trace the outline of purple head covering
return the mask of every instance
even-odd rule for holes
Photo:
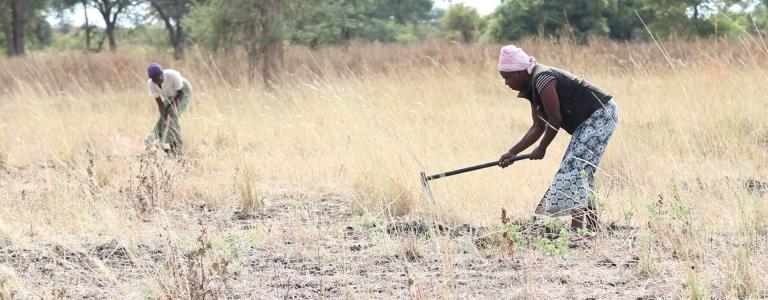
[[[150,78],[159,76],[163,74],[163,70],[161,66],[159,64],[155,63],[151,63],[148,67],[148,75]]]

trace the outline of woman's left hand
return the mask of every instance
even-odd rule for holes
[[[539,146],[538,145],[530,154],[530,159],[533,160],[538,160],[543,159],[546,153],[546,148]]]

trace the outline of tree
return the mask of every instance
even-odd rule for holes
[[[230,50],[237,46],[243,47],[248,55],[248,78],[253,81],[258,66],[262,66],[262,79],[267,87],[272,87],[280,73],[283,60],[283,42],[284,36],[281,21],[281,6],[287,3],[276,0],[226,0],[226,6],[223,0],[213,0],[206,4],[196,6],[184,21],[185,25],[195,37],[204,41],[215,51],[222,48],[226,50]]]
[[[433,0],[368,0],[367,5],[363,5],[363,9],[367,7],[366,14],[375,18],[393,20],[401,24],[412,23],[428,19],[433,6]]]
[[[105,32],[109,42],[110,50],[114,52],[117,48],[117,45],[114,33],[115,31],[118,19],[127,8],[134,4],[134,0],[89,0],[94,7],[99,11],[106,25]]]
[[[72,10],[79,6],[82,8],[83,16],[84,19],[83,30],[85,34],[85,50],[91,50],[92,33],[94,28],[91,24],[90,19],[87,12],[90,6],[90,0],[51,0],[51,8],[61,14],[67,10]]]
[[[336,1],[289,1],[284,5],[283,16],[285,22],[286,36],[292,41],[299,42],[314,47],[324,44],[335,44],[339,43],[346,47],[355,38],[360,40],[371,41],[392,42],[419,31],[419,25],[434,19],[431,0],[338,0]]]
[[[352,0],[344,0],[342,1],[318,1],[318,3],[306,1],[293,1],[287,2],[284,6],[283,13],[285,21],[285,38],[292,42],[307,45],[313,48],[323,45],[340,43],[345,44],[351,39],[352,33],[356,28],[358,23],[353,18],[355,15],[354,5],[359,2]]]
[[[282,71],[283,57],[283,41],[282,30],[279,25],[280,15],[280,5],[279,0],[262,0],[259,7],[260,19],[260,36],[262,39],[260,52],[262,56],[262,78],[267,87],[271,87],[276,76]],[[253,57],[250,61],[254,61]]]
[[[461,35],[464,43],[468,43],[474,40],[474,35],[480,28],[482,20],[475,8],[467,6],[463,4],[457,4],[449,7],[442,19],[444,28],[449,31],[459,32]]]
[[[28,27],[37,25],[35,19],[37,12],[47,5],[46,1],[42,0],[0,0],[0,23],[3,28],[3,33],[5,37],[6,53],[10,56],[17,56],[24,55],[26,51],[25,43],[25,39]]]
[[[184,56],[184,49],[186,41],[186,35],[181,21],[188,12],[190,11],[192,4],[191,0],[150,0],[152,6],[156,11],[158,16],[162,21],[167,30],[168,30],[171,44],[174,48],[174,57],[178,60]]]
[[[368,41],[392,42],[398,40],[398,36],[407,35],[409,30],[412,32],[417,30],[417,25],[429,22],[435,17],[431,14],[434,1],[430,0],[356,0],[357,4],[355,13],[352,21],[356,22],[357,27],[349,36]]]
[[[653,12],[649,11],[644,5],[643,0],[611,0],[605,16],[609,30],[609,38],[617,40],[630,40],[648,36],[642,22],[648,23],[653,22],[654,18]]]
[[[576,0],[572,1],[562,0],[509,0],[502,3],[490,17],[489,24],[486,33],[486,37],[495,41],[501,41],[521,38],[532,35],[553,36],[558,39],[564,36],[573,37],[584,42],[588,36],[608,34],[608,27],[604,15],[608,5],[607,0]]]
[[[741,4],[746,6],[750,1],[740,0],[667,0],[657,1],[645,0],[645,8],[653,13],[653,21],[648,23],[649,28],[654,34],[664,38],[676,35],[687,37],[700,36],[698,37],[709,36],[721,32],[732,34],[737,34],[744,31],[739,28],[741,25],[728,21],[727,18],[717,18],[720,14],[737,17],[734,13],[730,12],[729,8],[736,4]]]

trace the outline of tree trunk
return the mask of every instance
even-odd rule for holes
[[[270,88],[278,81],[282,68],[282,41],[273,41],[262,46],[263,67],[263,79],[266,86]]]
[[[472,32],[469,30],[461,30],[463,42],[466,44],[469,44],[472,40]]]
[[[346,13],[352,9],[347,9],[347,7],[356,5],[355,4],[354,0],[344,0],[342,6],[345,12],[344,18],[340,36],[341,42],[344,50],[347,50],[349,48],[352,37],[352,29],[347,25],[351,16]]]
[[[12,56],[14,53],[14,46],[12,42],[13,38],[13,33],[11,29],[10,23],[7,12],[1,9],[0,10],[0,24],[2,28],[5,39],[6,51],[7,56]]]
[[[182,60],[180,59],[184,58],[184,41],[177,41],[173,46],[173,58],[177,59],[175,60]]]
[[[87,12],[87,0],[82,0],[81,2],[83,6],[84,14],[84,19],[86,46],[86,50],[89,51],[91,50],[91,36],[92,28],[91,28]]]
[[[188,0],[176,0],[176,5],[174,13],[175,25],[175,31],[174,56],[176,60],[181,60],[184,56],[184,50],[186,42],[186,35],[181,22],[183,18],[187,12],[187,4]]]
[[[167,29],[169,32],[172,44],[174,48],[174,58],[177,60],[181,60],[184,56],[184,52],[186,36],[181,23],[181,20],[186,12],[184,6],[183,7],[184,1],[180,0],[177,4],[173,19],[175,24],[171,25],[170,19],[165,20]]]
[[[263,61],[262,68],[262,74],[265,85],[269,88],[272,88],[274,83],[278,81],[278,77],[281,71],[282,63],[282,37],[278,29],[279,13],[279,0],[264,0],[262,3],[262,8],[261,34],[264,39],[264,42],[261,48],[262,59]]]
[[[104,43],[106,39],[107,36],[106,33],[104,33],[98,43],[98,48],[97,46],[96,52],[101,52],[103,49]]]
[[[163,8],[168,8],[155,1],[151,1],[151,5],[154,7],[168,32],[171,44],[174,49],[174,58],[178,60],[182,59],[184,55],[184,51],[186,36],[181,21],[184,16],[187,12],[187,5],[189,0],[175,0],[173,8],[170,11]]]
[[[698,20],[699,11],[698,8],[699,5],[697,4],[696,3],[693,7],[694,12],[693,13],[692,19],[695,21],[696,20]]]
[[[108,38],[109,46],[110,51],[116,51],[117,49],[117,45],[114,33],[116,25],[114,22],[107,22],[105,31]]]
[[[17,56],[24,55],[25,51],[24,42],[25,28],[26,24],[26,20],[24,15],[26,6],[26,0],[14,0],[11,8],[12,12],[12,18],[11,22],[12,32],[12,38],[11,42],[13,46],[13,50],[12,55]]]
[[[254,20],[252,23],[247,25],[246,31],[246,35],[248,38],[247,52],[248,58],[248,77],[249,83],[252,83],[255,77],[255,71],[258,65],[258,60],[259,56],[258,53],[259,49],[258,44],[258,37],[256,28],[257,24]]]
[[[341,30],[341,42],[344,50],[348,50],[352,37],[352,32],[351,28],[344,26]]]

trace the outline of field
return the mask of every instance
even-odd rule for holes
[[[527,40],[520,45],[542,63],[567,69],[613,93],[620,108],[620,123],[597,174],[602,229],[594,237],[574,246],[567,242],[574,234],[562,229],[562,220],[532,220],[532,212],[553,176],[570,137],[562,130],[542,161],[522,161],[506,169],[488,169],[432,182],[436,202],[431,206],[422,195],[418,172],[433,173],[493,160],[509,149],[531,124],[528,105],[504,85],[495,68],[499,46],[428,43],[412,46],[356,45],[346,50],[288,48],[283,81],[271,91],[248,83],[242,53],[211,56],[193,50],[181,63],[143,49],[126,49],[113,54],[43,53],[0,61],[0,298],[303,298],[307,297],[382,298],[587,298],[768,298],[768,100],[768,47],[759,38],[637,44],[596,40],[586,45]],[[156,106],[146,91],[145,66],[153,60],[181,71],[194,87],[192,107],[183,115],[183,135],[188,150],[180,160],[145,150],[142,141],[157,118]],[[512,221],[502,223],[502,207]]]

